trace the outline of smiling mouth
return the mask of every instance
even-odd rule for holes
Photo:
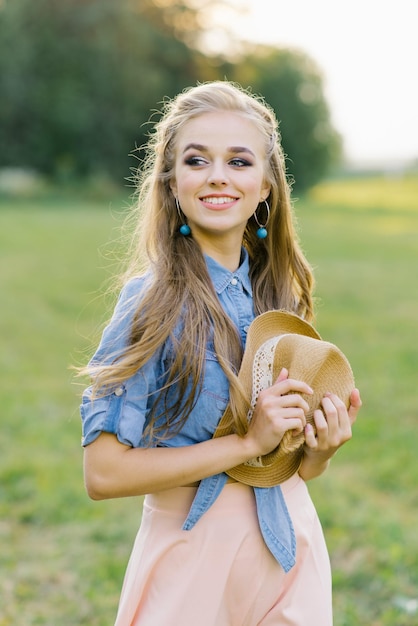
[[[220,205],[229,204],[236,201],[237,199],[238,198],[227,196],[222,196],[218,197],[214,196],[210,196],[208,197],[204,197],[200,198],[201,201],[209,204],[216,205]]]

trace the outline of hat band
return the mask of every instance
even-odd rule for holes
[[[288,334],[276,336],[268,340],[261,345],[256,352],[253,361],[252,384],[252,396],[250,408],[247,414],[247,418],[248,424],[251,420],[259,394],[262,390],[272,386],[273,382],[273,370],[274,354],[280,340]],[[245,462],[244,465],[252,467],[264,467],[265,464],[262,460],[262,456],[258,456]]]

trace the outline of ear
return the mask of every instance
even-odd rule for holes
[[[172,192],[175,197],[177,197],[178,196],[177,191],[177,186],[176,181],[174,178],[170,180],[169,185]]]
[[[261,189],[260,198],[260,202],[261,202],[265,201],[268,197],[271,191],[271,185],[265,181],[264,181],[263,185]]]

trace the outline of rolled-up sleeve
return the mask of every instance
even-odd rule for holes
[[[150,399],[156,391],[156,382],[160,375],[160,359],[157,352],[137,373],[104,396],[97,395],[93,398],[91,385],[84,391],[80,408],[82,424],[82,445],[86,446],[96,439],[102,431],[115,434],[120,442],[135,447],[140,447],[145,423],[149,412]],[[138,278],[130,281],[122,291],[110,323],[104,330],[101,341],[97,350],[90,362],[91,366],[110,363],[121,353],[128,343],[133,315],[144,289],[144,279]]]

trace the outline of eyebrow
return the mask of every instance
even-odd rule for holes
[[[242,146],[233,146],[228,148],[228,152],[235,154],[242,153],[246,153],[251,154],[255,158],[253,151],[246,147]],[[201,152],[208,152],[208,147],[201,144],[195,143],[188,143],[183,150],[183,154],[189,150],[189,149],[193,149],[197,150]]]

